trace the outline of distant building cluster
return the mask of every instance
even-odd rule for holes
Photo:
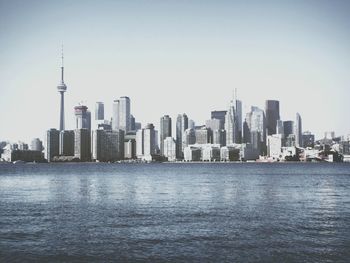
[[[336,137],[334,132],[326,132],[324,138],[320,140],[315,140],[315,136],[309,131],[303,131],[301,114],[296,113],[294,120],[281,120],[280,115],[280,102],[276,100],[266,100],[264,110],[253,105],[249,111],[244,117],[242,111],[242,101],[237,99],[236,91],[227,109],[212,111],[209,119],[202,125],[198,125],[184,113],[177,115],[173,125],[173,119],[168,115],[160,116],[159,132],[152,123],[148,123],[142,127],[131,113],[131,100],[126,95],[112,101],[112,115],[110,119],[105,118],[103,102],[96,102],[93,123],[91,119],[91,113],[86,105],[80,104],[74,107],[75,121],[75,129],[71,130],[65,129],[64,113],[64,93],[68,90],[63,77],[64,68],[62,62],[61,73],[61,80],[57,88],[60,95],[60,110],[59,129],[50,129],[46,131],[44,147],[42,142],[37,138],[33,139],[30,149],[25,143],[8,144],[3,147],[1,157],[3,161],[13,162],[19,160],[31,162],[66,162],[73,161],[88,162],[92,161],[101,162],[134,161],[219,161],[223,162],[232,161],[259,161],[263,162],[286,161],[327,161],[331,162],[350,161],[350,136]],[[173,127],[177,134],[172,134]]]

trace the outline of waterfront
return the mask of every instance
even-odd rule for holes
[[[350,164],[316,163],[265,163],[137,164],[87,164],[0,164],[0,262],[27,261],[92,262],[162,261],[271,262],[347,262],[350,254]]]

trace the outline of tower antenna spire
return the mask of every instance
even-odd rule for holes
[[[63,49],[63,45],[62,43],[61,56],[61,80],[58,86],[57,87],[58,92],[59,92],[61,97],[60,110],[60,124],[59,126],[61,131],[65,129],[64,120],[64,93],[66,92],[67,88],[67,87],[64,82],[64,62]]]
[[[61,50],[61,80],[63,84],[64,82],[64,48],[62,43]]]

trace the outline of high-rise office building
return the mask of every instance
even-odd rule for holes
[[[76,129],[88,129],[90,132],[91,128],[91,113],[92,112],[88,111],[88,107],[84,105],[79,105],[74,107],[76,120]]]
[[[116,131],[117,130],[106,130],[101,129],[97,130],[94,130],[92,134],[92,153],[93,159],[102,162],[111,162],[123,159],[124,157],[124,131],[120,130]]]
[[[183,148],[184,148],[182,144],[183,140],[183,135],[185,130],[188,129],[188,118],[186,114],[184,113],[185,114],[180,114],[177,116],[176,129],[176,155],[178,159],[182,159],[183,157]]]
[[[161,117],[160,122],[160,149],[161,155],[164,155],[164,142],[165,138],[173,136],[172,135],[172,122],[171,117],[168,116],[170,115],[165,115]]]
[[[115,100],[113,101],[112,110],[112,129],[115,130],[119,130],[119,104],[120,104],[119,100]]]
[[[221,126],[221,121],[218,119],[211,119],[206,121],[206,125],[205,126],[213,131],[215,130],[219,130],[222,129]]]
[[[153,123],[152,125],[151,123],[147,124],[144,130],[144,155],[147,156],[151,156],[155,154],[156,154],[156,136]]]
[[[206,144],[211,143],[210,138],[211,138],[210,133],[210,129],[204,127],[200,129],[196,129],[195,132],[196,144]]]
[[[61,99],[60,106],[60,116],[59,129],[60,131],[65,129],[65,125],[64,106],[64,93],[66,92],[67,88],[66,84],[64,82],[64,71],[63,54],[63,50],[62,48],[62,53],[61,60],[62,58],[61,71],[61,81],[57,87],[57,89],[60,94]]]
[[[131,130],[131,125],[130,105],[130,101],[129,97],[124,96],[119,98],[119,129],[123,130],[123,131],[127,132]]]
[[[283,121],[281,120],[277,120],[276,130],[276,134],[278,134],[282,135],[282,140],[284,136],[284,130]]]
[[[188,128],[191,129],[195,129],[195,121],[191,119],[189,119],[188,122]]]
[[[253,145],[254,149],[258,149],[260,152],[260,154],[266,154],[266,121],[265,114],[263,110],[257,107],[252,106],[251,108],[251,112],[249,116],[247,114],[246,120],[250,120],[250,124],[248,124],[250,131],[250,143]]]
[[[74,146],[75,142],[74,137],[74,130],[63,130],[65,131],[60,131],[60,141],[59,154],[62,156],[74,156]]]
[[[286,139],[288,135],[293,134],[294,134],[294,121],[285,121],[283,122],[284,134],[284,135]]]
[[[237,133],[236,124],[236,119],[235,104],[233,100],[232,100],[230,104],[229,108],[226,114],[225,121],[226,139],[226,145],[231,145],[235,143],[236,143],[236,137]]]
[[[74,132],[74,137],[75,141],[74,148],[74,155],[75,157],[80,159],[80,161],[90,161],[91,159],[91,137],[90,132],[87,128],[83,128],[81,129],[75,129]]]
[[[268,135],[276,134],[277,120],[281,119],[280,118],[280,112],[279,105],[279,101],[275,100],[266,100],[265,104],[266,120],[266,124],[268,132]]]
[[[169,161],[175,161],[176,159],[176,141],[171,137],[166,137],[164,141],[164,155],[168,160]]]
[[[135,119],[135,118],[131,113],[130,118],[130,129],[131,131],[135,131],[136,130]]]
[[[131,124],[130,103],[130,98],[126,96],[123,96],[118,99],[120,100],[114,100],[113,102],[112,115],[112,129],[115,130],[122,130],[125,132],[127,132],[131,130]]]
[[[296,117],[295,130],[295,143],[297,147],[302,147],[303,143],[302,142],[302,121],[301,117],[299,113],[296,113]]]
[[[140,122],[135,122],[135,129],[136,131],[141,129],[142,126]]]
[[[242,143],[242,123],[242,101],[241,101],[237,99],[235,100],[236,106],[235,110],[236,118],[236,125],[235,123],[236,131],[236,138],[235,142],[238,143]]]
[[[104,106],[103,102],[96,102],[95,107],[95,120],[99,121],[104,120]]]
[[[144,151],[144,129],[138,129],[136,133],[136,155],[138,159],[141,159],[143,157]]]
[[[31,142],[31,147],[29,148],[33,151],[40,151],[40,153],[43,149],[43,145],[42,141],[38,138],[34,138]]]
[[[211,119],[216,119],[220,120],[220,129],[224,129],[225,127],[225,118],[227,111],[212,111],[211,114]]]
[[[59,156],[59,137],[60,131],[56,129],[51,129],[46,132],[46,143],[45,152],[47,161],[50,162],[52,161],[53,157],[58,156]]]
[[[183,140],[182,144],[184,148],[188,146],[196,143],[196,137],[195,130],[191,128],[187,129],[186,129],[183,134]]]
[[[144,129],[138,130],[136,133],[136,152],[137,158],[142,159],[147,161],[151,161],[156,153],[156,136],[153,124],[150,123],[146,125]]]
[[[225,146],[226,144],[226,131],[224,130],[214,130],[212,133],[212,143],[215,144],[219,144],[221,146]]]
[[[243,123],[243,143],[250,143],[250,135],[251,137],[250,130],[250,114],[252,113],[247,113],[247,116],[249,116],[248,120],[247,117]]]

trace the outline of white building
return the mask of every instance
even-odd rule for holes
[[[202,151],[201,156],[202,156],[201,160],[204,161],[219,161],[220,159],[220,145],[206,144],[208,145],[202,145],[201,150]]]
[[[268,146],[267,153],[268,151],[268,156],[278,160],[281,159],[282,155],[282,150],[281,152],[282,144],[282,134],[273,134],[275,135],[268,136],[268,143],[267,141]]]
[[[119,98],[119,100],[114,100],[113,102],[112,117],[112,129],[115,130],[122,130],[125,132],[127,132],[131,130],[131,124],[130,103],[130,98],[125,96]]]
[[[175,139],[171,137],[168,137],[164,139],[163,146],[164,151],[163,152],[164,156],[169,160],[167,161],[175,161],[176,159],[176,143]]]
[[[150,161],[154,158],[153,157],[157,152],[156,136],[154,128],[154,125],[150,123],[151,124],[147,124],[145,128],[141,130],[138,130],[136,134],[136,154],[138,159],[147,160],[145,161]]]
[[[304,146],[303,145],[302,140],[302,121],[301,117],[299,113],[296,113],[296,117],[295,130],[295,146],[300,147]]]

